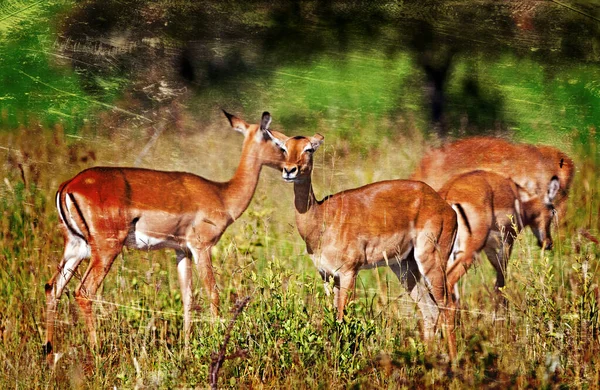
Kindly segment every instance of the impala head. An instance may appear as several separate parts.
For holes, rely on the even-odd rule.
[[[556,212],[554,205],[556,197],[560,190],[559,179],[555,176],[551,179],[546,192],[542,198],[538,196],[529,197],[528,200],[522,202],[523,225],[530,227],[537,239],[538,244],[541,248],[550,250],[553,246],[551,234],[551,224]],[[519,192],[525,191],[519,187]],[[525,198],[522,195],[521,199]]]
[[[233,129],[243,134],[245,139],[243,148],[250,147],[254,149],[250,152],[257,157],[263,164],[276,169],[281,169],[283,163],[285,159],[283,152],[276,142],[274,136],[280,139],[286,139],[285,134],[269,129],[273,117],[267,112],[263,112],[260,124],[248,124],[243,120],[223,110],[223,112],[228,119]]]
[[[547,146],[538,146],[539,152],[544,156],[546,164],[551,168],[553,168],[552,172],[553,176],[549,186],[552,186],[552,180],[558,179],[556,185],[560,185],[554,202],[555,206],[559,207],[564,203],[568,196],[568,192],[573,180],[575,168],[574,163],[565,153],[553,147]]]
[[[324,138],[321,134],[316,134],[311,137],[298,136],[289,138],[282,138],[276,134],[269,132],[273,140],[281,150],[285,157],[282,167],[282,177],[287,182],[298,182],[310,178],[313,166],[313,154],[323,142]]]

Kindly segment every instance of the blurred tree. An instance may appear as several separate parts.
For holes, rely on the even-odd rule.
[[[100,88],[98,75],[118,73],[132,80],[131,94],[149,109],[172,102],[186,88],[197,90],[216,85],[231,77],[250,77],[260,71],[274,70],[289,63],[308,62],[320,55],[333,53],[342,57],[356,46],[378,47],[391,57],[399,53],[410,53],[421,72],[424,101],[422,106],[429,111],[433,129],[442,136],[468,122],[467,132],[506,127],[501,93],[492,91],[476,75],[478,58],[496,58],[508,53],[537,61],[546,68],[550,78],[554,68],[579,63],[598,63],[600,59],[600,6],[592,3],[518,0],[499,2],[490,0],[470,1],[318,1],[285,0],[279,1],[197,1],[139,0],[124,2],[117,0],[86,0],[77,4],[70,17],[64,20],[63,50],[68,52],[88,91]],[[448,95],[447,86],[457,58],[469,59],[473,75],[465,79],[460,93]]]

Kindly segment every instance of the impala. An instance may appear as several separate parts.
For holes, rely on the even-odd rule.
[[[146,169],[97,167],[85,170],[60,186],[56,195],[56,203],[65,240],[64,254],[56,272],[46,286],[47,312],[46,354],[51,357],[56,307],[61,294],[83,259],[90,258],[89,265],[74,293],[89,332],[90,345],[95,349],[97,342],[92,305],[97,290],[124,246],[141,250],[174,249],[176,254],[178,274],[183,304],[185,344],[188,344],[191,323],[190,312],[192,305],[192,259],[195,264],[208,294],[212,316],[218,316],[219,297],[211,263],[211,249],[218,241],[228,226],[241,216],[248,206],[256,188],[262,166],[266,165],[279,169],[284,155],[268,134],[271,117],[266,111],[263,115],[260,125],[247,123],[241,119],[224,111],[233,129],[244,135],[241,159],[233,178],[227,182],[215,182],[189,173],[159,171]],[[276,136],[285,137],[280,133],[272,131]]]
[[[501,138],[487,137],[474,137],[460,140],[430,151],[424,156],[411,179],[424,181],[438,191],[446,182],[456,175],[476,170],[491,171],[511,179],[523,189],[520,193],[520,199],[525,202],[534,196],[545,197],[555,178],[558,180],[559,190],[554,201],[559,216],[563,217],[569,190],[574,174],[574,163],[565,153],[553,147],[547,146],[537,146],[510,142]],[[550,203],[548,199],[544,199],[545,203]]]
[[[541,248],[552,249],[550,229],[554,211],[553,202],[559,190],[558,179],[553,179],[543,200],[537,196],[530,197],[526,202],[521,202],[519,194],[521,190],[515,183],[503,176],[488,171],[474,171],[452,178],[438,193],[456,210],[458,217],[458,237],[447,272],[448,284],[450,291],[470,267],[476,255],[483,251],[495,269],[497,277],[495,287],[499,293],[505,284],[505,273],[514,240],[518,232],[525,226],[530,226]]]
[[[419,307],[423,317],[423,338],[429,342],[434,336],[440,314],[444,319],[450,357],[456,357],[453,300],[446,287],[446,265],[451,252],[457,229],[456,213],[430,186],[420,182],[399,180],[379,182],[335,194],[318,201],[315,197],[312,186],[313,154],[323,142],[323,137],[318,134],[310,138],[305,137],[283,138],[277,134],[271,134],[283,151],[286,158],[282,171],[283,180],[294,183],[294,202],[297,228],[306,245],[307,251],[324,281],[334,278],[334,303],[337,309],[337,319],[342,320],[349,293],[354,287],[358,271],[362,269],[388,265],[408,290]]]

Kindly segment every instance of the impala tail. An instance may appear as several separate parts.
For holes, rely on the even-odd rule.
[[[60,219],[65,230],[65,250],[63,260],[59,266],[58,273],[65,265],[65,259],[70,258],[76,258],[80,259],[89,258],[91,253],[91,249],[89,244],[90,238],[89,226],[83,216],[80,206],[77,201],[74,194],[69,192],[66,188],[68,187],[68,183],[60,187],[56,195],[56,201],[57,209]]]

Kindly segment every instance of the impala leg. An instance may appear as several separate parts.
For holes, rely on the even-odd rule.
[[[447,340],[449,354],[450,360],[454,360],[457,355],[455,328],[456,306],[455,296],[452,293],[452,289],[449,289],[447,283],[446,276],[442,271],[431,278],[431,293],[441,313],[442,321],[442,331]],[[433,255],[437,256],[440,254],[436,253]]]
[[[414,251],[411,251],[407,257],[402,261],[390,263],[390,268],[398,278],[409,293],[412,300],[417,304],[423,321],[421,331],[423,339],[428,342],[433,339],[435,332],[435,328],[439,315],[439,310],[428,289],[422,276],[417,263],[414,257]]]
[[[444,321],[444,332],[447,338],[447,343],[449,351],[449,356],[451,360],[455,360],[457,353],[456,336],[455,332],[456,310],[456,306],[454,298],[451,293],[446,295],[446,306],[442,310]]]
[[[464,276],[472,265],[476,253],[470,246],[466,246],[465,248],[457,253],[454,261],[448,268],[446,272],[447,278],[447,285],[449,290],[452,291],[462,276]]]
[[[96,349],[98,345],[98,341],[95,327],[95,323],[92,306],[98,289],[109,271],[115,259],[122,249],[122,244],[111,248],[93,247],[90,263],[84,275],[80,284],[76,290],[75,295],[76,299],[84,318],[89,335],[90,341],[90,345],[92,349]]]
[[[455,360],[457,353],[456,335],[455,331],[456,323],[456,317],[457,309],[456,298],[452,290],[447,288],[446,274],[442,274],[441,280],[434,284],[442,288],[433,288],[432,292],[435,299],[441,307],[441,312],[443,320],[443,332],[447,340],[450,360]]]
[[[506,307],[507,303],[502,291],[502,290],[505,285],[505,277],[509,258],[512,251],[512,246],[515,239],[510,235],[506,236],[506,241],[495,245],[488,245],[484,250],[488,259],[496,271],[496,275],[495,290],[498,298],[497,303],[503,307]]]
[[[319,273],[323,281],[323,285],[325,294],[328,298],[331,294],[331,290],[330,288],[329,277],[333,275],[328,273],[324,270],[320,268]]]
[[[423,327],[422,331],[424,341],[431,342],[434,338],[438,319],[440,314],[436,302],[432,297],[429,290],[422,281],[419,281],[410,292],[410,296],[417,304],[422,315],[423,321]]]
[[[432,239],[426,235],[422,235],[417,238],[417,244],[415,248],[415,259],[421,274],[428,283],[429,291],[432,298],[433,302],[428,302],[432,309],[437,311],[436,324],[441,314],[443,321],[443,332],[447,340],[450,359],[454,360],[457,354],[455,332],[455,306],[453,296],[447,280],[445,267],[451,247],[444,255]],[[432,337],[435,332],[435,323],[428,331]],[[418,298],[423,298],[422,292]]]
[[[501,292],[501,290],[505,285],[505,275],[509,259],[512,251],[513,239],[510,235],[506,237],[506,241],[494,246],[488,245],[484,250],[490,262],[494,268],[497,276],[495,286],[496,292]]]
[[[335,283],[334,288],[334,302],[338,312],[337,315],[337,320],[340,321],[343,319],[344,313],[344,309],[348,300],[348,292],[354,289],[356,276],[356,272],[348,272],[346,273],[339,273],[334,276]]]
[[[457,241],[457,247],[453,248],[455,258],[453,263],[448,265],[446,272],[448,288],[452,291],[456,284],[460,279],[470,268],[476,258],[477,254],[486,244],[493,221],[494,217],[492,212],[493,208],[492,203],[487,203],[483,205],[483,211],[478,211],[468,204],[463,204],[461,208],[464,212],[459,212],[457,208],[453,207],[459,216],[458,220]],[[439,255],[443,258],[445,254],[439,253]]]
[[[219,316],[219,294],[213,271],[211,255],[211,248],[210,246],[204,247],[198,250],[190,248],[200,277],[206,289],[210,304],[211,304],[210,309],[211,313],[215,318]]]
[[[176,251],[177,257],[177,262],[178,277],[180,286],[184,315],[184,338],[185,348],[187,349],[189,345],[189,338],[191,330],[191,318],[192,296],[192,263],[190,259],[191,254],[179,250]]]
[[[44,347],[45,352],[47,355],[50,363],[53,347],[52,345],[53,339],[56,311],[59,300],[67,284],[83,259],[89,256],[89,246],[81,239],[68,237],[63,256],[56,273],[52,277],[45,287],[47,308],[46,309],[46,341]]]

